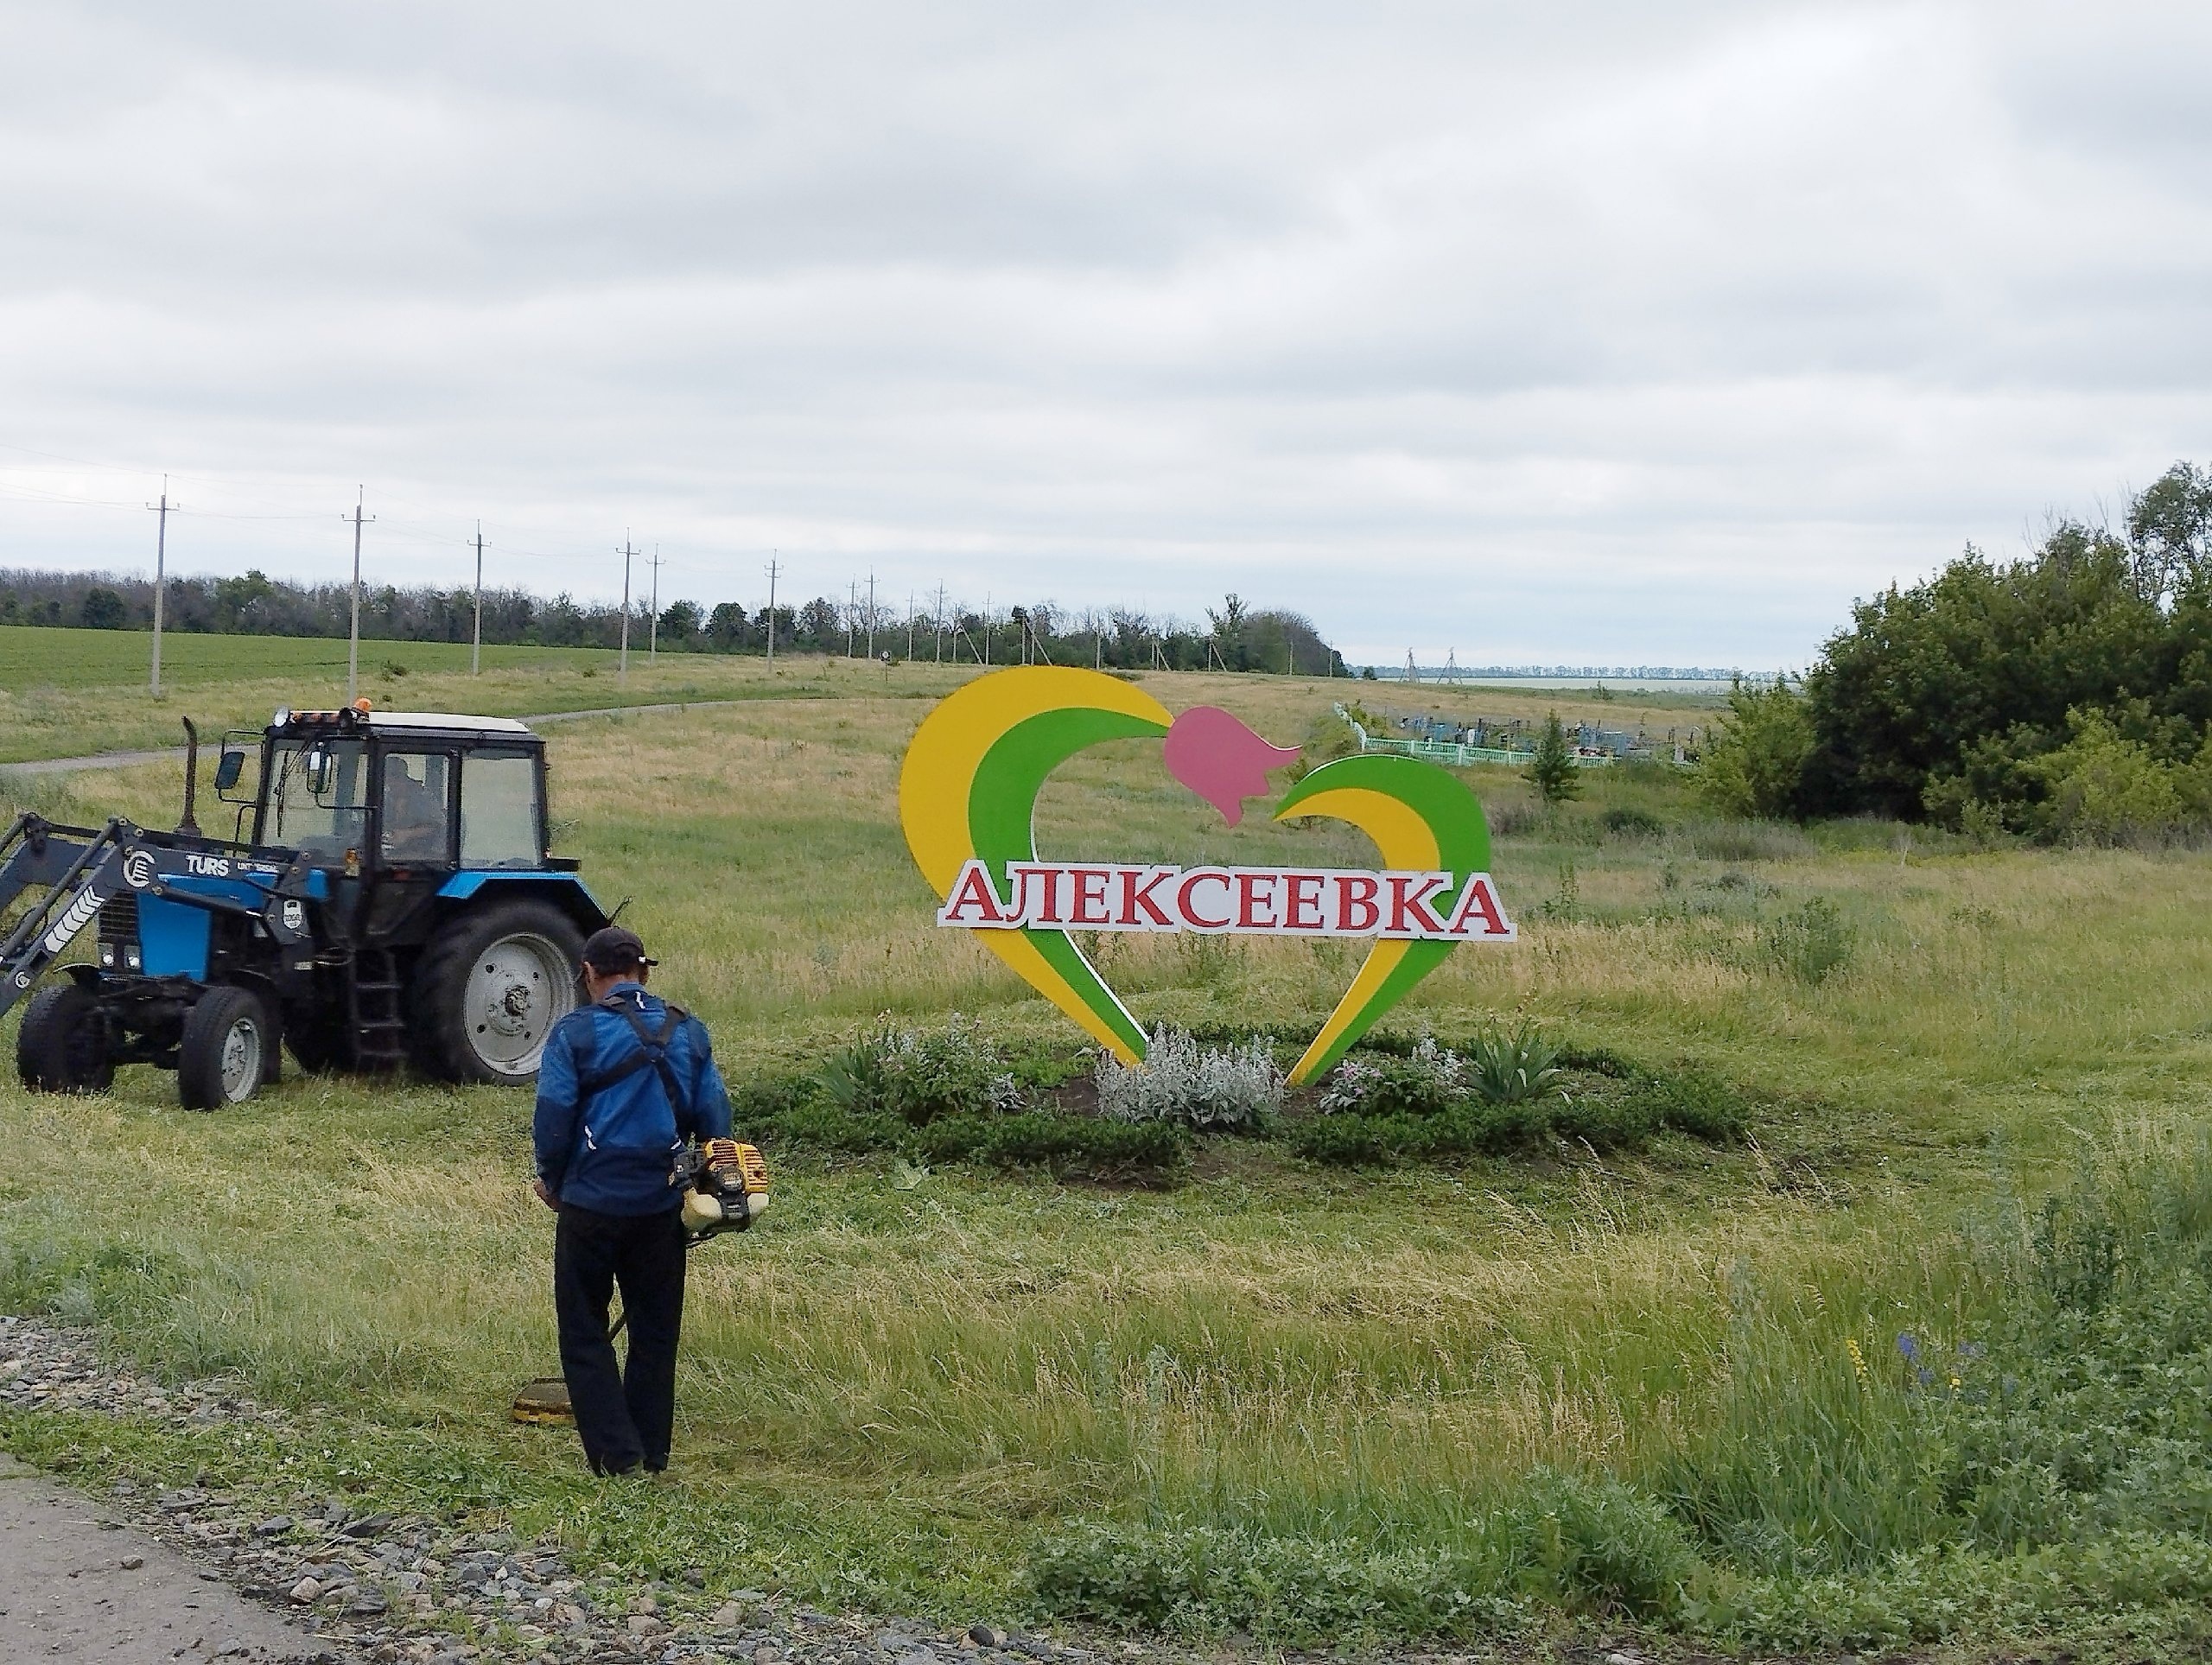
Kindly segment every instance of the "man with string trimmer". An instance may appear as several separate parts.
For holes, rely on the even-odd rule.
[[[669,1463],[687,1243],[717,1230],[742,1229],[766,1202],[766,1180],[757,1151],[731,1142],[729,1103],[704,1025],[645,989],[652,962],[635,932],[609,925],[584,944],[582,973],[588,1003],[563,1019],[548,1039],[540,1070],[534,1126],[537,1195],[557,1213],[553,1280],[563,1372],[587,1461],[596,1474],[660,1472]],[[626,1367],[619,1367],[607,1321],[612,1293],[620,1286],[629,1338]]]

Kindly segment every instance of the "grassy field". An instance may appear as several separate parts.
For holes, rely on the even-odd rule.
[[[157,701],[146,690],[150,638],[143,632],[0,626],[0,763],[181,744],[180,716],[191,715],[205,733],[263,723],[275,708],[326,709],[344,700],[346,644],[325,639],[176,634],[164,636],[164,696]],[[481,675],[470,676],[466,645],[363,642],[358,685],[380,706],[509,715],[695,700],[841,696],[871,691],[910,698],[939,694],[978,669],[918,662],[893,668],[835,656],[782,654],[772,674],[762,658],[669,653],[651,663],[639,646],[624,678],[615,652],[601,649],[486,646]],[[1359,694],[1390,714],[1541,718],[1547,711],[1661,733],[1703,723],[1718,704],[1718,696],[1675,693],[1639,695],[1395,687],[1340,682],[1327,685],[1339,695]]]
[[[344,700],[346,649],[344,641],[253,636],[165,635],[163,697],[153,699],[145,681],[150,637],[137,632],[0,626],[0,763],[181,745],[181,716],[192,716],[204,734],[265,723],[275,708],[327,709]],[[506,715],[696,700],[817,696],[895,677],[901,689],[948,685],[946,672],[924,685],[920,671],[893,673],[852,660],[781,659],[772,676],[762,659],[669,654],[650,663],[640,648],[623,677],[615,652],[590,649],[486,646],[481,675],[470,675],[467,645],[366,642],[361,645],[359,688],[380,706]]]
[[[1501,834],[1495,866],[1522,942],[1459,952],[1390,1021],[1451,1037],[1503,1016],[1661,1068],[1710,1071],[1752,1106],[1749,1139],[1718,1145],[1669,1134],[1630,1152],[1559,1144],[1446,1165],[1351,1172],[1301,1162],[1264,1141],[1217,1141],[1179,1187],[1122,1188],[785,1153],[769,1225],[701,1255],[688,1322],[677,1478],[644,1505],[585,1485],[570,1441],[504,1421],[513,1386],[551,1367],[547,1217],[525,1192],[528,1100],[513,1093],[292,1078],[236,1113],[181,1114],[168,1077],[126,1070],[110,1097],[65,1103],[0,1086],[0,1301],[93,1320],[160,1370],[237,1373],[324,1431],[308,1450],[88,1422],[0,1424],[18,1450],[91,1471],[216,1472],[283,1497],[302,1488],[496,1511],[626,1566],[705,1568],[714,1588],[772,1586],[883,1611],[1033,1611],[1275,1636],[1554,1635],[1578,1613],[1630,1614],[1717,1645],[1783,1648],[2065,1634],[2075,1647],[2191,1649],[2208,1593],[2202,1354],[2139,1357],[2196,1332],[2128,1312],[2189,1294],[2204,1224],[2212,870],[2197,854],[1989,852],[1888,823],[1796,829],[1710,821],[1662,770],[1588,774],[1586,801],[1547,817],[1506,771],[1472,772]],[[882,1012],[925,1025],[959,1010],[1009,1044],[1056,1043],[1065,1025],[969,939],[935,930],[893,810],[898,756],[944,671],[807,663],[679,662],[707,696],[804,699],[565,725],[552,738],[562,842],[665,960],[660,982],[710,1022],[734,1084],[804,1067]],[[1224,826],[1140,747],[1106,747],[1065,768],[1040,801],[1040,842],[1051,855],[1365,865],[1373,853],[1341,827]],[[1194,947],[1163,937],[1116,953],[1108,973],[1147,1021],[1316,1024],[1351,973],[1344,950],[1290,941]],[[1308,735],[1344,683],[1176,675],[1148,683],[1170,706],[1222,702],[1281,742]],[[177,770],[105,770],[35,788],[41,808],[173,818]],[[578,705],[575,669],[540,665],[406,685],[408,704]],[[2146,1389],[2065,1423],[2033,1372],[2077,1355]],[[1844,963],[1818,982],[1792,970],[1788,925],[1815,898],[1835,908]],[[2032,1497],[2037,1433],[2130,1479]],[[2071,1332],[2066,1302],[2022,1304],[2111,1261],[2114,1290]],[[2139,1473],[2112,1453],[2139,1444],[2167,1466]],[[1508,715],[1507,696],[1428,691]],[[304,697],[273,675],[251,707]],[[2056,1185],[2075,1199],[2040,1224],[2037,1198]],[[1618,723],[1634,706],[1555,702]]]

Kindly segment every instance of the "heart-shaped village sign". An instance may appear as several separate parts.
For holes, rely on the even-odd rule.
[[[1020,667],[985,675],[946,697],[921,722],[904,760],[899,789],[901,821],[914,860],[941,901],[939,925],[969,930],[1107,1049],[1128,1064],[1145,1056],[1146,1033],[1068,935],[1071,930],[1376,937],[1355,978],[1289,1077],[1294,1084],[1315,1079],[1461,942],[1515,939],[1488,872],[1489,833],[1478,799],[1446,770],[1407,756],[1361,754],[1329,762],[1309,772],[1275,804],[1274,817],[1325,817],[1350,823],[1374,842],[1382,869],[1235,868],[1038,860],[1033,833],[1034,803],[1051,772],[1075,753],[1110,739],[1160,737],[1168,771],[1237,823],[1246,798],[1267,793],[1266,770],[1288,763],[1297,753],[1271,745],[1229,713],[1204,706],[1174,715],[1148,694],[1114,677],[1077,668]]]

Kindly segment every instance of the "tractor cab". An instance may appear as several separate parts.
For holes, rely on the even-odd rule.
[[[240,842],[296,852],[315,867],[344,877],[419,880],[460,872],[572,871],[575,863],[549,856],[543,742],[518,721],[425,713],[375,712],[358,708],[320,712],[280,711],[261,736],[231,735],[218,764],[214,783],[221,798],[239,806]],[[257,750],[257,780],[245,782],[250,746]]]

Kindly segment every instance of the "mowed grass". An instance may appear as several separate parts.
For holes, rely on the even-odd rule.
[[[1455,1035],[1498,1017],[1734,1080],[1761,1106],[1745,1147],[1666,1140],[1630,1158],[1570,1149],[1441,1170],[1337,1173],[1232,1144],[1166,1193],[789,1159],[767,1226],[701,1254],[688,1317],[677,1481],[651,1513],[581,1484],[571,1440],[505,1422],[513,1387],[552,1367],[546,1214],[528,1197],[525,1096],[294,1077],[238,1112],[184,1115],[168,1076],[131,1069],[106,1098],[58,1102],[1,1086],[0,1295],[109,1324],[117,1344],[168,1371],[232,1371],[329,1427],[332,1458],[270,1462],[245,1478],[369,1490],[446,1473],[454,1497],[632,1565],[708,1569],[717,1586],[776,1584],[823,1600],[950,1615],[1022,1609],[1033,1558],[1090,1518],[1167,1531],[1203,1526],[1414,1556],[1471,1550],[1541,1468],[1664,1488],[1863,1418],[1846,1341],[1880,1355],[1900,1329],[1963,1338],[1996,1298],[1967,1224],[2005,1186],[2038,1189],[2090,1134],[2205,1122],[2212,867],[2192,854],[1974,852],[1886,824],[1795,830],[1707,822],[1662,771],[1591,772],[1586,802],[1546,819],[1508,771],[1472,776],[1503,826],[1495,865],[1522,944],[1460,951],[1391,1020]],[[896,827],[895,778],[922,680],[859,686],[813,661],[830,697],[578,722],[551,732],[562,842],[665,961],[658,982],[710,1022],[731,1077],[793,1068],[886,1010],[920,1023],[959,1009],[1011,1039],[1060,1035],[1065,1024],[969,938],[939,931]],[[1134,744],[1087,753],[1054,778],[1039,806],[1039,842],[1052,855],[1338,864],[1372,859],[1356,834],[1248,818],[1231,830]],[[1319,1022],[1357,964],[1344,944],[1108,942],[1104,971],[1147,1020]],[[1149,683],[1171,705],[1222,702],[1279,741],[1300,738],[1343,684],[1174,676]],[[1855,936],[1847,969],[1809,987],[1762,956],[1762,928],[1812,896],[1835,902]],[[77,804],[166,825],[179,775],[166,766],[76,777]],[[1871,1553],[1909,1523],[1776,1479],[1796,1518]],[[1659,836],[1605,833],[1601,811],[1635,807],[1668,823]],[[132,1459],[155,1467],[210,1459],[152,1440]]]

